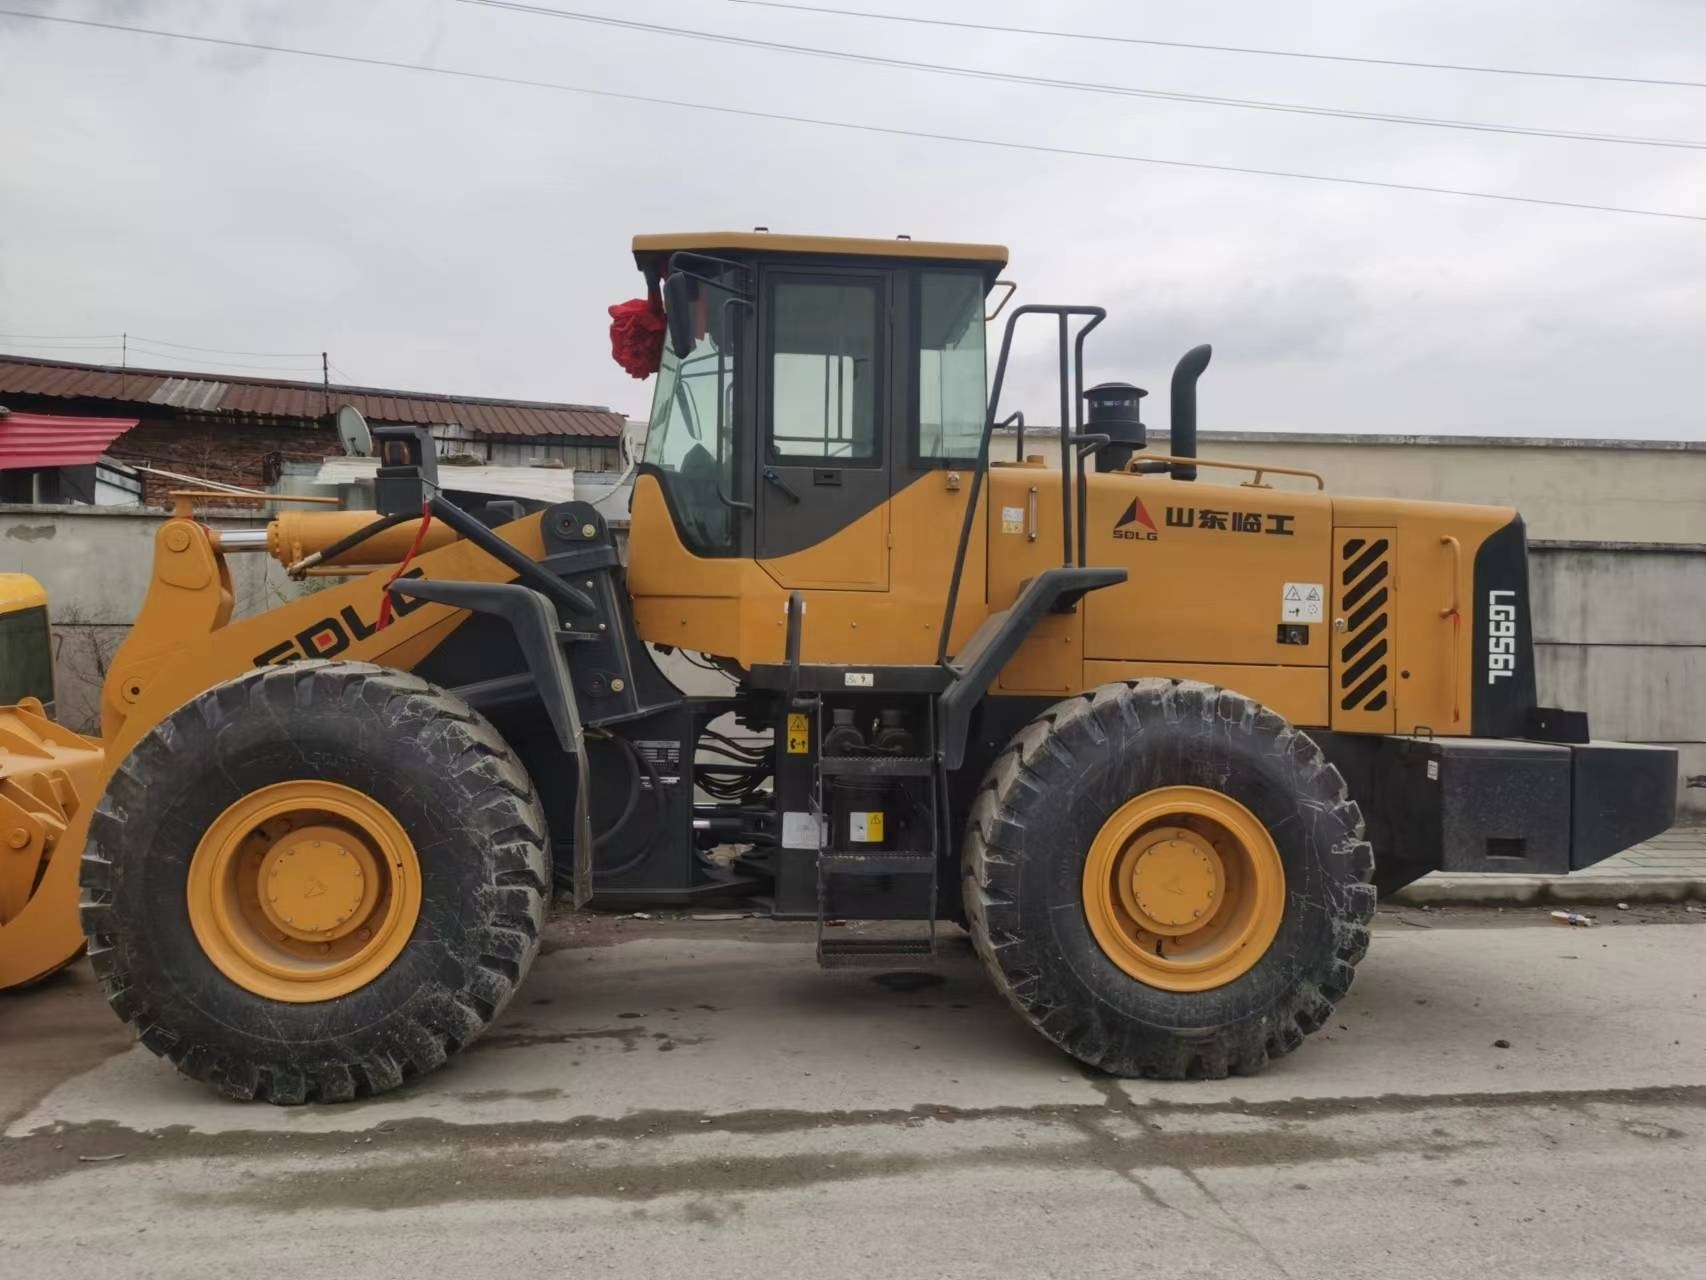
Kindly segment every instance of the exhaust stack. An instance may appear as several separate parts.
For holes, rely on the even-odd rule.
[[[1169,452],[1176,457],[1193,458],[1198,457],[1197,438],[1197,410],[1196,393],[1197,381],[1210,362],[1213,348],[1207,343],[1190,349],[1178,362],[1172,374],[1170,390],[1170,427]],[[1197,467],[1185,464],[1173,464],[1172,472],[1173,479],[1193,481],[1197,478]]]

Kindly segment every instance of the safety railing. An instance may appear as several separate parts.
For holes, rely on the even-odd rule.
[[[1025,304],[1014,309],[1008,316],[989,399],[985,423],[963,517],[939,637],[937,663],[947,665],[950,636],[995,428],[999,423],[999,406],[1016,326],[1027,315],[1051,315],[1057,317],[1062,503],[1062,566],[1069,567],[1075,563],[1074,531],[1078,564],[1083,561],[1085,546],[1084,492],[1084,459],[1108,442],[1107,435],[1083,435],[1083,349],[1088,334],[1106,317],[1105,309],[1095,306],[1051,304]],[[1084,322],[1073,334],[1071,318],[1084,316]]]

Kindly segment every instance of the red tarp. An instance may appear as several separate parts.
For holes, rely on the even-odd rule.
[[[115,438],[138,424],[136,419],[76,417],[13,412],[0,418],[0,470],[88,465],[97,461]]]

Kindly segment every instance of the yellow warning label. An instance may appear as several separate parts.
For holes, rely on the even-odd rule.
[[[810,737],[808,717],[805,713],[789,713],[787,719],[787,735],[786,750],[788,754],[807,754],[810,746]]]
[[[879,844],[884,840],[884,814],[880,811],[855,811],[849,813],[849,838],[851,842]]]

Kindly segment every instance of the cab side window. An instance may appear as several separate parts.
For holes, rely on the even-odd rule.
[[[920,461],[964,464],[974,462],[979,453],[986,412],[986,365],[983,279],[974,272],[924,271],[918,277],[915,311],[918,338],[916,399],[918,428],[917,453]]]
[[[684,545],[701,556],[730,556],[739,550],[739,527],[731,500],[738,491],[740,407],[738,389],[744,327],[749,307],[730,286],[727,273],[701,283],[694,310],[695,347],[686,357],[677,357],[670,343],[664,343],[645,449],[645,463],[655,472],[666,495]]]
[[[880,458],[878,415],[880,331],[879,284],[868,280],[784,277],[771,281],[769,336],[770,390],[768,460],[781,463],[873,464]]]

